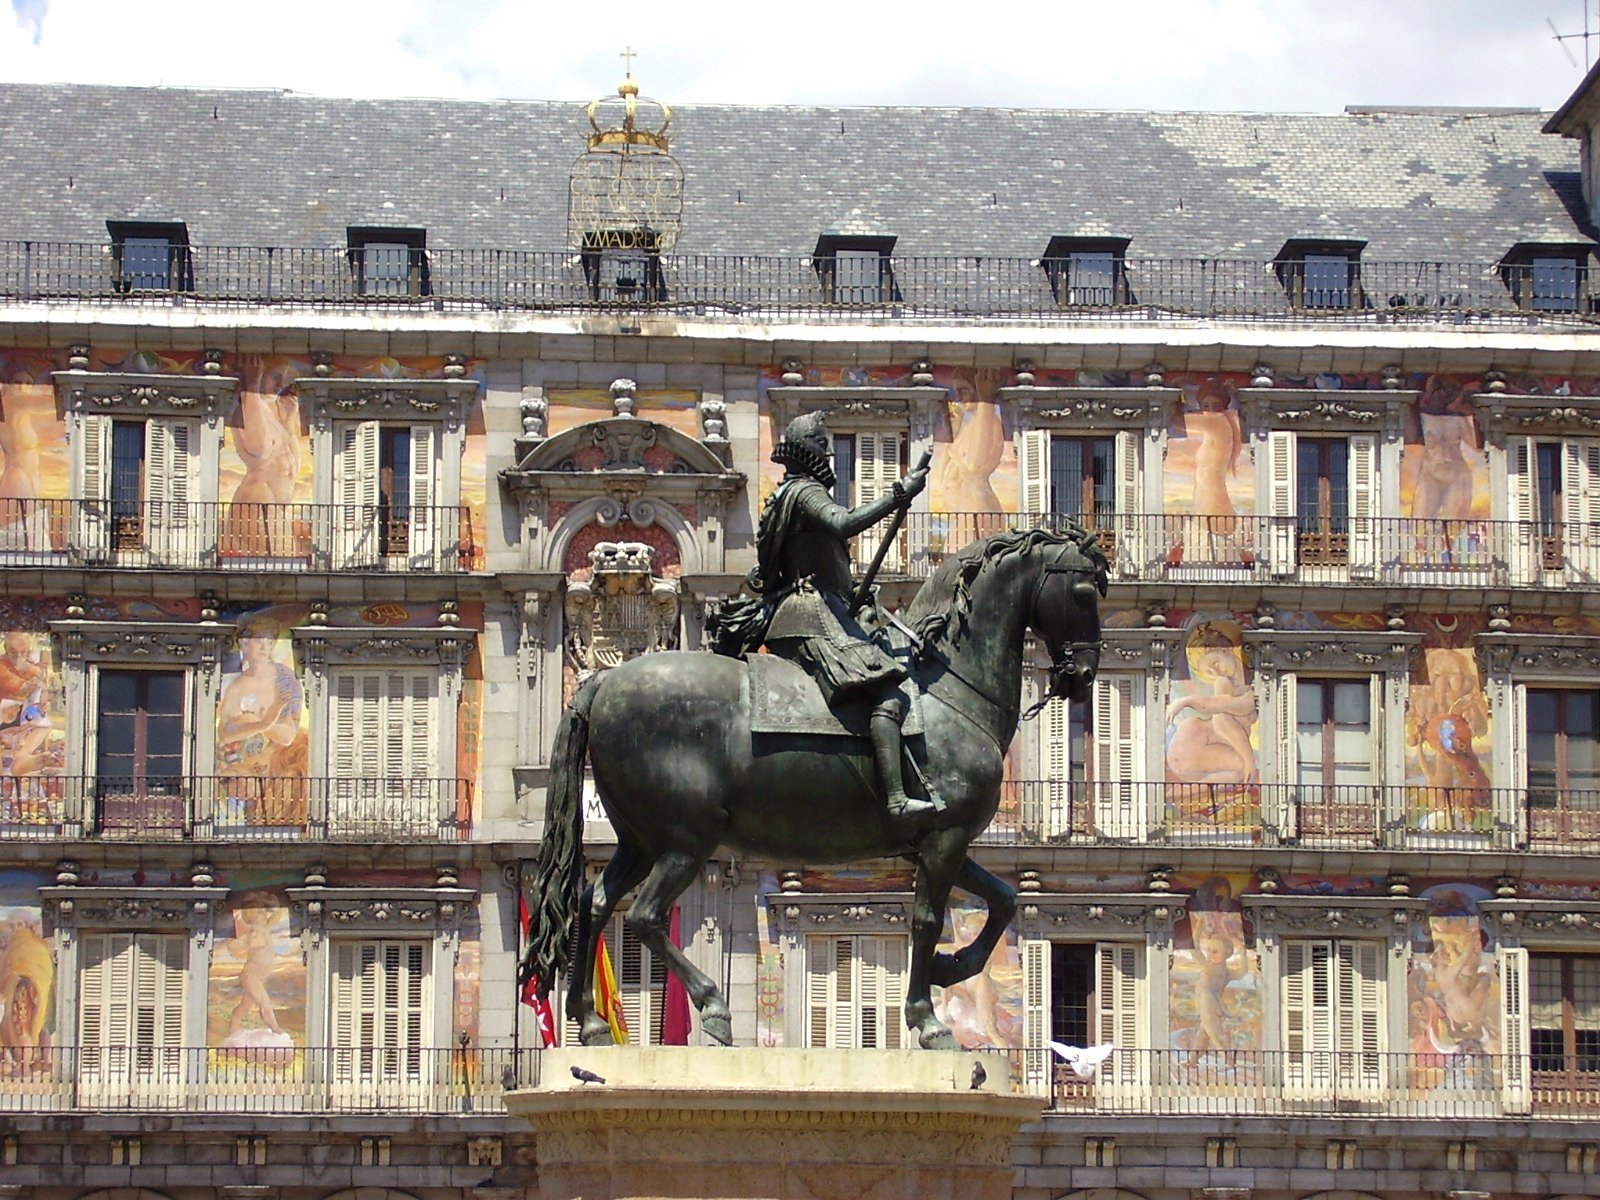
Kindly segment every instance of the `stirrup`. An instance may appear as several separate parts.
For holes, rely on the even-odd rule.
[[[941,810],[941,806],[930,801],[906,795],[899,798],[894,798],[889,801],[887,807],[891,816],[897,819],[922,819],[934,816]]]

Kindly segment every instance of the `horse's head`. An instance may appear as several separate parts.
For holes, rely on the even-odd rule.
[[[1040,574],[1028,623],[1047,645],[1052,660],[1049,694],[1075,702],[1088,702],[1099,661],[1101,643],[1098,601],[1106,594],[1109,572],[1106,557],[1093,534],[1072,529],[1073,541],[1042,546]]]

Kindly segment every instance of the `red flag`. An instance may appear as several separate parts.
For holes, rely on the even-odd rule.
[[[687,1045],[690,1031],[689,998],[686,989],[675,973],[668,969],[666,980],[661,1031],[661,1044],[666,1045]],[[679,905],[674,904],[671,911],[669,933],[672,946],[682,949],[680,922],[681,910]]]
[[[553,1013],[548,997],[539,995],[540,980],[536,974],[530,977],[520,990],[520,1001],[534,1011],[539,1049],[554,1046],[556,1040]],[[531,942],[531,915],[525,895],[519,890],[519,924],[524,948]]]

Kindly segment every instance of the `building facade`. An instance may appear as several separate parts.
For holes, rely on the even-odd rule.
[[[579,678],[645,652],[700,649],[708,607],[740,591],[785,422],[826,411],[843,504],[874,499],[930,448],[934,475],[883,558],[882,601],[902,606],[950,553],[1005,527],[1073,518],[1100,532],[1113,566],[1092,705],[1047,704],[1011,744],[999,814],[975,852],[1022,893],[1018,920],[982,975],[939,996],[962,1045],[1007,1055],[1049,1108],[1015,1145],[1018,1200],[1590,1195],[1600,1167],[1600,368],[1591,151],[1600,94],[1592,76],[1559,112],[1353,109],[1337,116],[651,107],[628,85],[607,105],[367,102],[257,92],[0,87],[0,152],[15,181],[0,211],[0,1198],[149,1200],[514,1197],[538,1192],[532,1138],[504,1114],[504,1090],[537,1077],[540,1032],[515,983],[524,870],[538,850],[554,724]],[[898,865],[759,862],[721,855],[680,902],[677,936],[729,996],[740,1045],[898,1047],[910,878]],[[620,920],[609,931],[632,1041],[678,1041],[663,973]],[[591,796],[584,840],[596,868],[615,837]],[[1049,657],[1034,649],[1022,702],[1042,697]],[[948,937],[970,939],[982,909],[955,909]]]

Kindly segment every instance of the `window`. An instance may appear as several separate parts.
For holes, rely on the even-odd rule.
[[[582,264],[592,297],[597,300],[622,303],[637,302],[660,302],[668,297],[655,233],[648,230],[619,230],[584,234]]]
[[[426,231],[419,229],[372,227],[351,227],[347,232],[349,256],[354,274],[357,294],[378,297],[426,296],[432,292],[426,250]]]
[[[1591,248],[1580,245],[1522,243],[1513,248],[1500,263],[1501,274],[1517,305],[1526,311],[1550,313],[1587,311],[1588,264]]]
[[[185,702],[188,676],[181,670],[102,670],[96,671],[97,701],[95,728],[95,789],[100,830],[106,833],[180,835],[185,827]]]
[[[1528,955],[1531,1063],[1537,1086],[1600,1091],[1600,955],[1541,953],[1535,952]]]
[[[431,944],[425,941],[336,939],[330,943],[330,968],[332,1083],[336,1098],[345,1105],[363,1106],[405,1095],[423,1086],[431,1078],[433,1065],[429,1055],[431,1016]]]
[[[905,471],[906,438],[903,432],[894,430],[863,430],[833,435],[834,501],[845,507],[854,507],[875,501],[890,493]],[[863,570],[872,562],[881,544],[882,524],[862,533],[851,543],[856,569]],[[885,556],[883,569],[892,572],[903,569],[908,535],[903,530]]]
[[[1282,945],[1282,989],[1284,1078],[1291,1097],[1331,1100],[1378,1092],[1384,1086],[1383,1034],[1384,1020],[1383,943],[1339,940],[1285,940]]]
[[[439,684],[437,669],[354,669],[337,671],[331,679],[329,714],[329,828],[336,833],[434,833],[440,826],[439,796],[447,795],[432,778],[436,760],[437,696]]]
[[[1292,239],[1285,243],[1275,263],[1275,269],[1293,307],[1307,309],[1344,309],[1361,307],[1363,302],[1359,284],[1359,261],[1365,242]]]
[[[1123,257],[1130,239],[1122,238],[1096,238],[1054,237],[1048,245],[1042,262],[1055,300],[1064,307],[1106,307],[1130,303]]]
[[[97,561],[112,557],[127,565],[197,566],[211,547],[203,507],[194,502],[199,488],[198,422],[177,418],[115,419],[99,414],[82,414],[76,428],[76,455],[80,481],[80,502],[74,506],[74,532],[78,553]]]
[[[120,293],[186,291],[193,290],[192,262],[186,225],[181,222],[133,222],[113,221],[107,223],[115,265],[114,287]]]
[[[1568,569],[1577,580],[1590,580],[1600,573],[1600,539],[1595,532],[1600,526],[1600,441],[1585,439],[1554,440],[1514,437],[1507,439],[1507,465],[1511,516],[1519,524],[1516,540],[1520,582],[1538,582],[1541,572]]]
[[[807,1014],[805,1046],[819,1048],[900,1049],[908,1044],[903,1009],[909,939],[902,935],[817,935],[806,938]]]
[[[1269,527],[1269,556],[1274,575],[1291,575],[1303,567],[1342,567],[1352,575],[1366,575],[1375,570],[1377,553],[1377,437],[1371,434],[1317,438],[1301,436],[1292,431],[1272,430],[1267,436],[1267,476]]]
[[[430,424],[402,425],[365,421],[337,423],[334,470],[335,510],[334,562],[340,568],[376,565],[393,560],[427,570],[435,569],[435,529],[440,514],[435,502],[435,483],[438,474],[436,425]]]
[[[1525,745],[1530,833],[1538,841],[1581,837],[1592,840],[1600,831],[1600,693],[1586,688],[1527,688],[1525,694]]]
[[[813,261],[823,287],[824,297],[828,302],[845,305],[866,305],[883,303],[899,299],[893,276],[891,257],[895,241],[894,237],[866,237],[826,234],[820,237],[813,255]]]
[[[1132,673],[1105,671],[1096,676],[1089,705],[1071,705],[1056,697],[1046,705],[1040,726],[1045,837],[1092,833],[1098,839],[1140,840],[1146,833],[1145,791],[1140,782],[1143,710],[1142,682]]]
[[[1033,813],[1025,802],[1024,819],[1025,827],[1050,839],[1090,833],[1090,812],[1085,802],[1088,796],[1089,766],[1094,752],[1092,704],[1070,704],[1058,697],[1046,703],[1037,727],[1043,740],[1040,757],[1043,773],[1041,793],[1037,799],[1043,811]]]
[[[1298,438],[1297,443],[1297,527],[1301,562],[1346,562],[1348,552],[1349,480],[1349,443],[1344,439],[1320,438]]]
[[[145,1103],[181,1100],[186,1080],[183,1059],[187,938],[183,935],[129,932],[87,932],[80,937],[78,1046],[79,1083],[90,1103]]]
[[[1281,835],[1309,840],[1329,839],[1371,844],[1376,836],[1379,814],[1373,787],[1376,781],[1377,748],[1372,719],[1377,707],[1374,694],[1379,684],[1378,677],[1336,678],[1286,674],[1277,679],[1280,779],[1287,786],[1275,812]]]
[[[1146,1029],[1145,944],[1132,942],[1056,943],[1025,939],[1021,946],[1024,980],[1025,1071],[1034,1085],[1055,1075],[1058,1092],[1086,1099],[1095,1092],[1126,1088],[1148,1080],[1148,1051]],[[1118,1050],[1090,1079],[1082,1079],[1065,1067],[1057,1068],[1044,1043],[1048,1039],[1083,1048],[1110,1043]],[[1042,1052],[1036,1062],[1031,1052]]]

